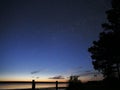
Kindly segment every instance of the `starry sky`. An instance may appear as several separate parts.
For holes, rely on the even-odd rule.
[[[54,80],[60,80],[62,81],[67,80],[70,75],[80,75],[80,80],[90,80],[94,78],[93,75],[94,70],[92,64],[92,60],[88,51],[88,49],[92,44],[93,40],[98,40],[99,34],[103,29],[100,25],[106,21],[106,16],[105,11],[110,8],[110,0],[0,0],[0,80],[4,81],[5,80],[33,80],[31,79],[47,81]],[[100,77],[96,77],[97,79]]]

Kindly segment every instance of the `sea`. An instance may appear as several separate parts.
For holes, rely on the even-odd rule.
[[[13,90],[18,89],[28,89],[32,88],[32,84],[30,83],[0,83],[0,90],[10,90],[15,89]],[[51,84],[47,83],[36,83],[35,87],[39,89],[50,88],[55,88],[56,86],[56,84],[54,83],[49,83]],[[58,84],[58,87],[67,87],[67,84],[63,83],[62,84]],[[61,89],[59,90],[63,90],[65,89]]]

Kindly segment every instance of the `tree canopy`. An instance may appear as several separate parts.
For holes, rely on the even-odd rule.
[[[103,29],[104,28],[103,32],[101,32],[99,36],[99,40],[97,41],[93,41],[93,45],[92,46],[88,48],[88,50],[92,55],[91,54],[92,62],[92,63],[94,67],[94,69],[100,71],[104,76],[105,77],[109,78],[110,77],[115,77],[120,78],[120,0],[112,0],[111,5],[112,3],[112,8],[110,10],[106,11],[107,17],[107,21],[108,19],[107,23],[102,24]]]

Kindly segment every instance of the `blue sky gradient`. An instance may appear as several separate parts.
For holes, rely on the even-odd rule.
[[[0,3],[0,45],[0,80],[7,80],[11,79],[16,80],[31,80],[36,77],[39,77],[38,80],[42,80],[43,78],[47,80],[51,77],[62,76],[66,78],[71,75],[75,75],[82,74],[86,73],[88,71],[92,73],[94,69],[91,62],[90,53],[86,50],[92,45],[92,41],[97,40],[100,32],[103,31],[101,24],[106,21],[105,11],[110,8],[110,0],[1,0]],[[81,79],[86,78],[90,80],[93,75],[89,75],[85,76],[81,76]],[[37,73],[32,74],[30,73],[36,71]]]

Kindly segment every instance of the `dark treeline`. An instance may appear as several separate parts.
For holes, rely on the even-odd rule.
[[[106,80],[107,79],[114,78],[116,79],[120,79],[120,0],[112,0],[112,8],[110,10],[106,11],[107,17],[108,22],[103,24],[102,25],[103,29],[104,27],[104,31],[100,33],[100,36],[98,41],[93,41],[93,46],[92,46],[87,50],[92,54],[91,56],[92,60],[92,64],[93,64],[95,70],[97,70],[103,74]]]
[[[107,11],[106,10],[107,18],[107,22],[102,24],[103,29],[104,28],[103,32],[100,33],[99,40],[97,41],[93,41],[93,45],[92,46],[88,48],[88,50],[91,54],[92,62],[93,65],[95,70],[97,70],[104,75],[104,79],[100,81],[91,81],[83,84],[80,80],[77,79],[77,76],[71,76],[69,82],[69,86],[68,84],[67,90],[120,90],[120,0],[112,0],[111,3],[112,8]]]

